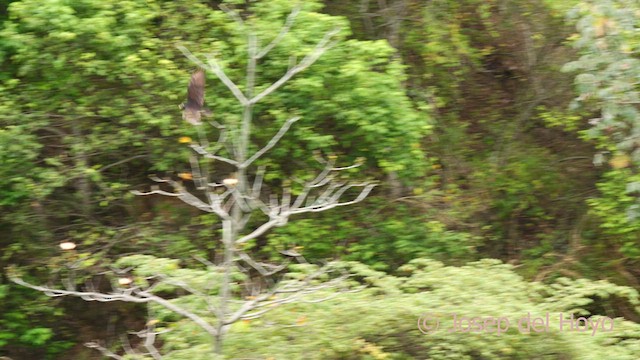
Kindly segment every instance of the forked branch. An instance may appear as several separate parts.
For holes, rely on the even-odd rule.
[[[252,164],[256,160],[276,145],[277,143],[288,130],[292,124],[300,119],[300,117],[295,117],[286,121],[280,129],[265,146],[244,162],[237,167],[241,168],[245,168]]]
[[[304,70],[314,63],[318,58],[334,45],[332,38],[340,31],[340,27],[326,33],[325,35],[316,46],[312,52],[305,56],[300,63],[290,68],[282,77],[249,101],[250,104],[255,104],[276,90],[290,79],[296,74]]]

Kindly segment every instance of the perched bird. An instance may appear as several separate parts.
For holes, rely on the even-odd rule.
[[[205,83],[205,75],[204,71],[200,69],[193,73],[190,80],[187,91],[187,101],[180,105],[180,107],[183,111],[183,119],[193,125],[200,125],[202,115],[210,115],[211,113],[208,109],[204,107]]]

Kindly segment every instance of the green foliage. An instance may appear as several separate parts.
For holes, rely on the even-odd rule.
[[[431,93],[433,97],[430,102],[438,108],[447,108],[453,110],[459,110],[456,103],[461,93],[461,87],[465,78],[471,71],[471,66],[478,65],[482,57],[487,54],[487,49],[480,49],[472,44],[475,36],[483,36],[481,31],[473,31],[474,26],[480,27],[490,23],[482,21],[486,18],[487,8],[482,6],[476,6],[481,3],[475,0],[463,1],[446,1],[431,2],[417,12],[421,26],[408,25],[406,39],[406,51],[416,52],[419,56],[418,68],[421,72],[413,75],[418,82],[425,83],[429,92],[425,94],[415,94],[421,97]]]
[[[638,238],[640,235],[640,221],[636,218],[637,196],[637,191],[629,191],[632,186],[640,181],[638,174],[633,174],[627,169],[619,169],[608,172],[598,187],[602,195],[597,198],[590,199],[589,204],[594,214],[600,218],[602,222],[600,226],[604,233],[609,239],[600,239],[601,242],[606,240],[615,242],[615,246],[622,255],[631,258],[636,259],[640,259],[640,247],[638,244]]]
[[[346,293],[326,302],[290,304],[273,310],[258,319],[241,322],[233,326],[228,342],[228,358],[256,357],[287,359],[401,359],[418,358],[441,359],[524,359],[539,358],[598,359],[604,352],[617,359],[634,359],[640,344],[638,325],[616,317],[614,331],[593,333],[559,330],[559,313],[566,317],[572,314],[591,315],[595,320],[598,315],[615,317],[615,315],[584,311],[584,306],[595,299],[615,295],[630,302],[639,312],[637,291],[605,282],[559,280],[550,286],[527,282],[513,272],[512,267],[495,260],[485,260],[459,267],[449,267],[430,259],[416,259],[400,268],[398,276],[386,275],[356,263],[345,264],[359,282],[369,284],[370,288],[354,293]],[[170,326],[174,330],[163,336],[167,348],[174,349],[168,359],[205,359],[208,346],[196,330],[183,320]],[[512,324],[504,334],[465,333],[450,333],[452,314],[462,317],[506,317]],[[534,317],[550,316],[549,331],[529,334],[520,333],[516,322],[528,314]],[[441,318],[440,330],[427,334],[420,333],[416,325],[419,317],[427,313]]]
[[[588,308],[594,305],[596,299],[602,302],[597,306],[606,308],[607,299],[615,297],[628,301],[631,306],[636,311],[640,310],[640,296],[637,290],[624,286],[618,286],[607,281],[593,281],[585,279],[578,279],[574,280],[566,278],[561,278],[544,290],[549,296],[544,300],[548,305],[556,309],[582,315],[594,315]],[[606,315],[614,316],[615,314],[610,313]]]
[[[576,75],[575,82],[579,97],[575,99],[576,104],[582,104],[600,113],[599,117],[592,120],[593,125],[588,134],[594,138],[604,134],[606,139],[601,146],[614,145],[616,149],[630,154],[636,163],[640,161],[640,152],[635,149],[633,137],[634,129],[637,125],[637,107],[638,91],[637,80],[640,76],[637,57],[640,43],[635,35],[637,31],[637,4],[633,1],[609,1],[605,2],[583,1],[574,8],[570,14],[577,22],[578,33],[573,37],[574,45],[582,55],[578,60],[566,64],[565,71],[580,72]]]
[[[539,111],[538,116],[544,121],[547,126],[554,127],[558,126],[563,128],[571,132],[575,132],[581,128],[580,123],[582,119],[580,116],[571,113],[566,111],[560,111],[556,109],[548,109],[541,105],[537,110]]]
[[[188,166],[188,146],[177,143],[180,136],[199,137],[195,130],[181,122],[179,109],[192,66],[175,47],[181,44],[197,54],[214,53],[231,79],[244,88],[243,74],[246,64],[244,31],[223,12],[197,1],[40,1],[25,0],[10,3],[7,20],[0,30],[0,62],[5,70],[0,77],[0,125],[0,159],[5,165],[0,170],[0,193],[3,215],[0,227],[8,232],[2,254],[4,260],[60,266],[69,259],[54,253],[53,244],[64,239],[74,240],[79,246],[78,258],[84,269],[97,269],[115,254],[147,251],[159,254],[167,250],[175,255],[209,255],[217,250],[217,232],[210,220],[197,218],[174,203],[139,208],[127,190],[146,185],[150,172],[170,176]],[[399,173],[406,182],[423,174],[424,163],[420,141],[429,130],[428,116],[415,110],[401,87],[404,69],[387,43],[344,40],[350,34],[345,19],[319,13],[320,2],[306,2],[292,29],[270,55],[261,60],[258,89],[264,89],[287,70],[292,56],[298,59],[309,53],[327,30],[342,26],[341,41],[316,66],[297,77],[279,92],[256,106],[254,148],[259,148],[276,131],[284,119],[296,114],[304,117],[283,140],[271,159],[261,160],[271,170],[268,180],[277,185],[281,178],[294,173],[303,179],[311,175],[295,172],[315,163],[311,156],[313,149],[340,155],[340,164],[365,156],[368,160],[361,172],[378,178],[389,172]],[[256,2],[250,22],[264,46],[276,35],[293,5],[290,1]],[[240,117],[235,100],[222,83],[209,76],[207,87],[207,105],[214,110],[214,119],[233,129]],[[157,217],[145,229],[131,223],[144,216]],[[227,176],[227,169],[216,164],[213,177]],[[194,229],[202,234],[197,240],[188,235]],[[216,133],[208,133],[211,142],[218,137]]]
[[[222,275],[222,270],[216,267],[196,268],[192,269],[180,266],[180,261],[175,259],[159,258],[148,255],[130,255],[122,258],[115,262],[115,265],[121,268],[134,268],[131,272],[134,284],[146,287],[150,285],[149,279],[159,276],[162,280],[154,286],[154,292],[165,293],[173,293],[178,289],[185,287],[199,291],[200,293],[214,295],[219,292]],[[235,280],[239,281],[245,278],[242,274],[236,272],[233,276]],[[117,285],[117,279],[113,279],[115,285]]]
[[[0,129],[0,160],[4,165],[0,171],[0,182],[1,196],[0,206],[11,206],[16,205],[25,200],[34,200],[41,199],[49,195],[54,187],[59,186],[62,182],[58,174],[52,169],[44,169],[36,172],[34,164],[37,160],[39,151],[42,146],[33,134],[29,134],[25,126],[16,125]]]
[[[342,254],[341,259],[359,261],[369,265],[378,270],[391,270],[416,257],[429,257],[444,260],[456,259],[459,263],[474,258],[476,254],[475,247],[481,243],[478,237],[466,232],[449,229],[443,222],[433,220],[433,211],[424,211],[417,215],[411,203],[389,203],[371,199],[366,202],[366,209],[339,209],[332,213],[292,222],[285,227],[275,229],[268,237],[270,243],[262,250],[267,251],[283,250],[300,246],[304,254],[312,259],[330,258]],[[424,201],[419,196],[415,201]]]
[[[608,173],[598,187],[603,197],[589,201],[593,210],[603,221],[601,227],[606,235],[614,235],[620,253],[636,259],[640,251],[637,240],[639,199],[636,187],[638,177],[623,169],[630,166],[637,167],[640,162],[640,149],[636,140],[639,127],[638,112],[640,68],[638,61],[640,46],[637,35],[638,27],[637,15],[639,10],[637,1],[582,1],[570,12],[570,16],[576,21],[578,33],[573,36],[573,43],[581,55],[579,59],[566,64],[564,70],[576,73],[575,83],[578,96],[574,101],[574,107],[579,105],[589,110],[598,112],[598,116],[589,121],[592,126],[584,133],[588,138],[595,140],[600,147],[606,150],[599,157],[601,163],[603,158],[607,158],[613,170]]]
[[[1,108],[5,124],[11,125],[2,142],[22,136],[21,142],[34,144],[6,154],[8,164],[20,158],[43,159],[36,167],[20,163],[19,173],[36,174],[36,179],[7,176],[13,187],[3,200],[22,199],[30,190],[24,183],[29,181],[43,188],[41,196],[52,195],[42,203],[48,213],[65,215],[64,205],[70,204],[79,212],[92,211],[111,215],[130,205],[122,201],[129,186],[141,183],[148,172],[184,169],[188,149],[172,140],[194,131],[178,123],[179,113],[176,106],[182,99],[190,66],[174,46],[184,45],[195,53],[215,52],[230,77],[242,87],[244,33],[220,11],[190,1],[158,2],[130,1],[124,7],[119,3],[86,1],[72,2],[48,2],[22,1],[11,4],[11,18],[2,31],[5,63],[11,63],[12,77],[4,81],[1,89],[7,105]],[[344,164],[365,156],[368,161],[362,171],[378,176],[383,172],[398,172],[406,182],[424,173],[424,157],[419,140],[429,131],[428,117],[414,110],[401,85],[404,68],[393,57],[393,50],[383,42],[364,42],[351,40],[341,42],[308,71],[295,77],[282,91],[256,105],[256,135],[253,143],[256,149],[275,132],[285,118],[297,113],[303,117],[273,153],[273,157],[262,162],[270,167],[269,179],[278,179],[294,172],[300,178],[309,177],[305,166],[288,167],[292,157],[297,164],[313,164],[312,150],[343,154]],[[345,37],[348,33],[345,20],[314,12],[319,3],[306,2],[292,30],[261,64],[258,89],[264,89],[286,71],[292,55],[300,57],[308,53],[327,30],[341,25]],[[252,8],[256,16],[250,21],[263,43],[270,41],[291,9],[290,1],[257,2]],[[240,117],[233,98],[219,81],[209,79],[207,104],[215,111],[215,120],[233,128]],[[92,225],[89,229],[75,228],[89,237],[96,227]],[[217,176],[225,176],[224,167],[214,167]]]
[[[528,149],[532,152],[538,150],[541,154],[530,154],[526,157],[519,154],[512,155],[520,161],[511,161],[500,169],[490,168],[486,171],[478,174],[478,180],[482,182],[491,183],[490,189],[500,194],[494,197],[495,214],[502,219],[524,215],[530,218],[544,219],[546,210],[540,202],[544,195],[548,195],[553,198],[561,195],[564,189],[565,183],[559,180],[558,171],[549,171],[550,165],[548,160],[551,155],[542,149]]]
[[[22,347],[26,348],[44,359],[52,359],[74,344],[60,336],[54,336],[52,319],[59,318],[62,314],[60,310],[54,309],[47,305],[48,298],[44,295],[13,286],[0,283],[0,354],[8,349],[14,349]]]
[[[415,110],[406,95],[401,81],[405,80],[404,67],[393,56],[393,49],[383,41],[344,40],[349,31],[344,19],[314,12],[303,11],[296,18],[296,22],[280,44],[259,63],[260,75],[256,91],[262,90],[282,76],[290,65],[292,55],[298,59],[310,52],[324,34],[336,27],[343,29],[338,38],[338,43],[302,74],[296,76],[281,89],[263,100],[256,107],[256,135],[252,142],[255,150],[274,134],[286,118],[296,113],[302,117],[263,162],[274,172],[269,179],[279,178],[283,174],[292,174],[302,179],[309,177],[309,169],[314,167],[315,162],[311,156],[314,150],[337,154],[344,165],[363,157],[367,159],[363,171],[374,174],[378,171],[399,173],[405,183],[424,174],[424,156],[420,141],[430,130],[429,116]],[[252,8],[256,15],[250,22],[252,27],[260,30],[259,34],[276,34],[292,5],[288,1],[257,2]],[[220,51],[219,57],[224,64],[234,64],[241,70],[246,62],[242,52],[229,47],[228,51]],[[231,32],[228,42],[244,47],[244,34],[241,30]],[[243,80],[230,67],[231,79],[242,85]],[[237,113],[228,117],[227,124],[234,125],[238,117]],[[316,2],[305,2],[304,7],[317,8]],[[260,43],[267,43],[272,38],[259,36]],[[292,156],[300,166],[292,167]],[[282,20],[274,22],[274,17]]]
[[[244,248],[262,254],[265,262],[280,256],[277,250],[296,249],[312,260],[340,257],[368,264],[347,267],[360,273],[353,279],[375,286],[363,292],[342,295],[333,302],[282,307],[262,319],[232,324],[231,355],[279,357],[284,348],[290,358],[439,358],[590,358],[605,353],[612,358],[631,358],[638,353],[637,326],[623,321],[613,334],[543,334],[529,337],[510,332],[501,338],[454,334],[421,335],[414,326],[424,309],[473,315],[554,311],[596,312],[600,308],[615,308],[620,298],[637,306],[637,294],[608,283],[564,280],[549,288],[525,282],[504,265],[487,262],[452,268],[432,261],[417,260],[402,268],[399,276],[384,275],[417,257],[429,257],[454,265],[487,255],[520,262],[519,271],[531,276],[566,253],[570,239],[582,239],[580,274],[635,278],[639,251],[638,147],[638,2],[630,0],[420,1],[396,0],[384,2],[303,1],[294,26],[270,54],[259,61],[257,91],[265,89],[314,48],[325,32],[339,26],[338,43],[313,66],[256,105],[252,149],[261,148],[289,116],[303,117],[259,165],[267,165],[267,185],[277,189],[286,178],[310,179],[318,168],[312,153],[336,154],[340,166],[365,158],[363,166],[349,173],[383,181],[364,206],[296,220]],[[238,87],[245,88],[246,32],[211,2],[189,0],[167,1],[23,0],[0,3],[0,233],[0,268],[12,262],[41,269],[49,265],[57,277],[76,271],[103,271],[115,257],[114,267],[135,267],[130,275],[138,285],[147,285],[146,276],[161,274],[166,282],[154,290],[178,303],[206,314],[206,304],[180,290],[181,284],[216,296],[220,269],[193,260],[193,255],[213,259],[220,248],[218,218],[192,211],[176,201],[132,198],[129,189],[149,186],[147,175],[171,176],[188,168],[188,145],[178,143],[178,137],[201,135],[181,121],[178,108],[193,67],[175,47],[181,44],[198,55],[213,54]],[[58,335],[60,314],[22,289],[0,285],[0,351],[15,350],[37,358],[51,357],[70,345]],[[209,340],[196,326],[161,308],[151,310],[169,332],[162,339],[170,358],[211,358]],[[245,0],[226,1],[238,9],[264,46],[274,39],[294,3],[287,0],[256,1],[245,11]],[[241,116],[236,101],[223,84],[208,73],[206,101],[217,121],[226,125],[232,138]],[[557,64],[569,62],[564,69],[574,75],[580,112],[568,109],[568,82]],[[580,58],[565,43],[564,12],[573,6],[567,24],[578,26],[572,42]],[[596,161],[614,168],[603,175],[591,163],[592,148],[581,139],[601,148]],[[74,240],[80,248],[75,252],[60,254],[54,244],[64,239]],[[597,224],[580,222],[586,198]],[[226,166],[210,163],[215,179],[229,175]],[[240,295],[243,278],[238,272],[233,292]],[[308,269],[292,269],[291,281]],[[213,143],[218,133],[205,134]]]

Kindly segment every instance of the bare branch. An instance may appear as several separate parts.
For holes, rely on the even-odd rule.
[[[300,119],[300,117],[293,117],[285,122],[278,132],[276,134],[265,146],[244,162],[237,167],[241,168],[245,168],[252,164],[256,160],[261,156],[272,148],[282,137],[288,130],[292,124]]]
[[[322,201],[318,200],[314,203],[310,205],[305,207],[292,210],[290,214],[295,214],[309,212],[320,212],[328,210],[336,207],[350,205],[360,202],[365,199],[372,190],[376,185],[374,184],[356,184],[346,186],[337,191],[329,200]],[[345,202],[339,202],[339,198],[348,188],[355,187],[363,187],[363,189],[357,197],[353,200]]]
[[[253,183],[251,196],[256,199],[260,196],[264,175],[266,171],[266,167],[262,166],[260,167],[259,167],[256,173],[256,176]]]
[[[289,260],[286,260],[284,264],[278,266],[262,263],[257,262],[250,257],[249,255],[242,251],[237,251],[239,257],[253,268],[258,271],[261,275],[266,277],[277,273],[285,269],[289,263]],[[269,267],[273,269],[270,271],[266,270],[265,267]]]
[[[133,350],[129,341],[128,337],[121,335],[120,337],[122,342],[122,346],[124,349],[126,354],[129,355],[134,356],[138,354]]]
[[[157,194],[167,196],[179,197],[181,195],[179,194],[173,193],[161,190],[154,190],[147,192],[143,192],[136,190],[134,190],[130,192],[135,195],[141,196],[145,196]]]
[[[181,45],[177,45],[177,48],[189,59],[201,68],[204,69],[208,69],[208,66],[202,62],[199,58],[194,55],[185,47]]]
[[[279,211],[278,206],[278,202],[277,195],[275,194],[270,194],[269,199],[269,203],[271,208],[269,214],[271,216],[278,213]]]
[[[210,310],[216,308],[210,303],[208,295],[194,288],[185,282],[171,277],[164,274],[158,274],[157,277],[161,278],[163,283],[166,284],[175,286],[181,288],[186,291],[205,300],[211,307]]]
[[[312,204],[316,204],[326,199],[328,195],[344,184],[335,184],[337,183],[330,184],[334,179],[335,176],[330,174],[333,172],[337,172],[356,168],[362,165],[362,163],[358,162],[352,165],[344,167],[334,167],[334,159],[325,160],[318,154],[314,154],[314,158],[319,162],[325,165],[324,169],[311,181],[304,184],[303,189],[292,205],[292,209],[298,209],[304,202],[312,189],[322,187],[330,183],[329,188],[314,201],[307,201],[307,208]],[[357,186],[359,185],[350,185],[350,187]]]
[[[284,25],[278,35],[265,47],[254,57],[257,59],[259,59],[263,57],[271,51],[284,37],[289,31],[294,22],[296,16],[299,14],[301,7],[300,5],[296,5],[288,16]]]
[[[221,149],[227,145],[226,127],[223,126],[214,121],[211,121],[210,124],[215,127],[219,129],[220,131],[218,139],[216,143],[217,145],[210,150],[209,151],[209,152],[214,154]],[[204,148],[206,149],[209,147],[205,146]]]
[[[141,158],[145,158],[149,155],[137,155],[130,157],[116,162],[102,167],[97,170],[97,171],[102,172],[112,167],[137,159]]]
[[[191,154],[189,157],[189,159],[194,180],[197,190],[206,190],[207,186],[207,179],[204,177],[200,168],[200,164],[197,158]]]
[[[154,360],[161,360],[163,358],[155,346],[155,341],[156,337],[160,332],[153,332],[153,325],[147,326],[145,330],[135,333],[138,337],[145,339],[144,343],[144,347],[149,351],[149,355],[151,355]],[[163,333],[167,331],[163,331]]]
[[[96,301],[105,302],[118,301],[138,303],[145,303],[154,302],[174,312],[190,319],[206,331],[213,336],[217,336],[217,330],[203,319],[199,316],[165,299],[151,293],[138,289],[129,289],[129,291],[123,291],[119,293],[111,293],[109,294],[96,292],[76,291],[56,289],[30,284],[19,278],[12,277],[11,280],[16,283],[44,293],[48,296],[52,297],[69,296],[80,297],[87,301]]]
[[[191,144],[190,147],[200,155],[204,156],[204,157],[213,159],[225,162],[229,164],[237,166],[238,162],[234,160],[219,156],[209,152],[201,146],[197,144]]]
[[[118,360],[124,360],[124,357],[122,357],[112,352],[108,349],[102,346],[97,342],[89,342],[84,344],[85,346],[86,347],[95,349],[101,352],[104,356]]]
[[[354,164],[349,166],[341,167],[337,167],[331,168],[331,171],[340,171],[352,169],[359,167],[363,164],[359,163],[356,163]]]
[[[200,262],[204,265],[208,267],[210,267],[214,269],[217,267],[215,264],[208,260],[200,256],[196,255],[192,255],[193,258]]]
[[[249,234],[242,237],[238,239],[235,243],[237,244],[241,244],[256,238],[272,228],[277,226],[282,221],[277,218],[273,218],[256,229]]]
[[[220,4],[219,7],[224,12],[233,20],[237,22],[241,27],[244,27],[245,25],[244,21],[236,11],[231,9],[224,4]]]
[[[257,198],[252,197],[250,201],[253,209],[257,208],[261,210],[264,214],[271,217],[273,215],[274,211],[267,206],[263,201]]]
[[[304,57],[300,63],[290,69],[278,80],[249,101],[250,104],[255,104],[265,97],[273,92],[294,76],[296,74],[306,69],[312,64],[325,52],[334,44],[331,41],[332,37],[336,35],[341,29],[338,28],[331,31],[327,32],[311,53]]]
[[[291,190],[289,186],[285,186],[283,190],[282,198],[280,208],[281,206],[281,213],[285,214],[289,212],[289,210],[291,203]]]
[[[142,195],[161,194],[161,195],[177,197],[184,202],[192,206],[204,211],[209,212],[213,212],[218,213],[215,208],[211,205],[207,204],[201,200],[184,189],[184,188],[174,181],[170,180],[162,180],[161,182],[169,182],[178,193],[173,193],[161,190],[153,190],[149,192],[131,191],[137,195]]]
[[[169,192],[157,189],[148,192],[132,191],[133,194],[140,195],[144,195],[161,194],[161,195],[177,197],[184,202],[194,207],[204,211],[216,214],[223,219],[229,218],[229,214],[223,209],[221,205],[224,200],[232,191],[228,191],[221,195],[216,194],[210,191],[206,191],[206,194],[210,202],[209,205],[189,192],[179,183],[170,179],[162,179],[155,176],[150,176],[151,180],[161,183],[167,183],[171,185],[176,192],[174,193]]]
[[[319,204],[328,203],[330,198],[331,198],[339,191],[343,192],[350,187],[342,182],[331,182],[324,192],[319,195],[315,203],[315,204]]]
[[[343,282],[349,276],[342,276],[331,280],[323,284],[316,286],[310,286],[311,281],[327,273],[331,272],[331,266],[327,265],[306,277],[300,286],[295,286],[291,283],[285,283],[273,289],[267,293],[260,295],[242,305],[224,324],[231,324],[241,319],[254,319],[273,309],[277,306],[295,301],[306,295],[335,287]],[[273,298],[279,294],[292,294],[281,298]],[[325,299],[316,299],[315,302],[325,301],[333,297],[328,297]],[[260,308],[265,308],[265,309],[249,313]]]
[[[231,79],[229,79],[225,72],[212,55],[204,55],[207,59],[208,63],[208,67],[230,90],[242,105],[245,106],[250,103],[249,102],[245,95]]]
[[[234,199],[243,212],[248,213],[253,209],[246,203],[245,198],[240,193],[237,188],[231,188],[233,189],[229,189]]]

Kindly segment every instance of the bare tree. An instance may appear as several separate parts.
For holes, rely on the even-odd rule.
[[[30,284],[16,276],[12,279],[17,283],[41,291],[50,296],[76,296],[88,301],[122,301],[136,303],[154,303],[189,319],[211,335],[215,352],[221,355],[224,338],[231,324],[241,320],[257,318],[278,305],[298,301],[323,301],[326,297],[309,299],[309,294],[332,295],[340,293],[334,289],[353,292],[344,286],[348,273],[331,263],[320,266],[308,265],[310,269],[303,278],[270,281],[266,289],[254,283],[252,291],[255,295],[243,300],[236,300],[232,295],[233,273],[239,270],[254,272],[267,279],[285,270],[291,261],[306,262],[301,254],[291,251],[282,252],[288,257],[280,264],[271,264],[258,261],[242,249],[242,245],[261,236],[272,228],[285,225],[292,215],[323,211],[360,202],[367,197],[375,185],[369,182],[353,182],[341,180],[341,172],[357,167],[359,163],[346,166],[337,166],[335,157],[324,158],[319,154],[313,155],[323,168],[309,181],[293,180],[284,182],[283,188],[269,192],[263,184],[266,168],[254,166],[256,161],[272,149],[299,118],[295,116],[284,122],[270,140],[255,152],[250,149],[254,105],[274,92],[295,75],[311,66],[321,55],[334,45],[338,29],[327,32],[310,53],[297,63],[293,62],[284,75],[260,92],[255,91],[256,69],[261,58],[268,54],[288,33],[300,9],[296,8],[291,12],[278,35],[265,46],[260,46],[258,37],[236,12],[223,6],[223,10],[247,33],[247,65],[244,91],[231,80],[215,57],[206,54],[203,60],[184,47],[178,47],[183,54],[200,68],[217,76],[243,107],[242,121],[235,127],[213,121],[208,122],[219,131],[219,141],[210,145],[201,124],[194,123],[198,130],[200,140],[189,145],[193,151],[191,159],[192,175],[196,192],[191,192],[179,182],[169,178],[151,177],[159,184],[146,192],[134,192],[140,196],[159,195],[172,196],[200,210],[217,215],[222,223],[222,261],[216,264],[205,259],[199,259],[210,271],[223,273],[219,282],[219,291],[214,294],[198,289],[168,274],[154,274],[134,283],[123,276],[109,293],[94,290],[89,283],[80,291],[69,281],[65,290]],[[208,310],[208,314],[203,315],[157,295],[153,291],[162,284],[170,284],[202,299]],[[163,358],[153,345],[157,332],[150,326],[136,334],[144,339],[144,355],[157,359]],[[214,162],[222,162],[234,168],[231,176],[219,183],[213,182],[207,167]],[[87,345],[100,351],[106,356],[117,359],[123,358],[96,342]],[[266,220],[254,228],[248,229],[250,217],[262,213]],[[129,345],[124,347],[127,353],[135,352]]]

